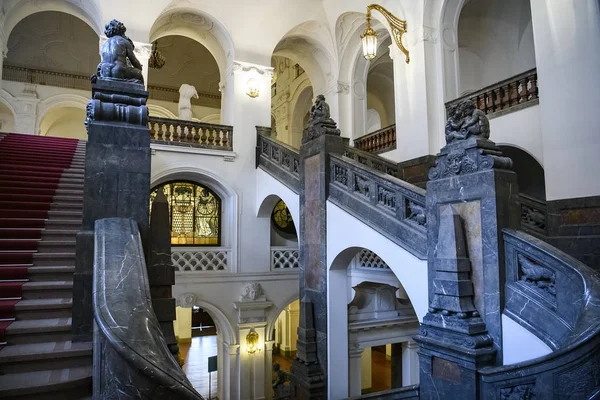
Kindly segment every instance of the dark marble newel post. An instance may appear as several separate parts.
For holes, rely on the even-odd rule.
[[[88,131],[88,141],[86,147],[83,220],[82,230],[77,234],[76,249],[76,268],[74,276],[72,325],[75,340],[83,341],[92,340],[93,325],[92,296],[94,241],[94,222],[99,219],[113,217],[129,218],[137,221],[143,244],[147,241],[150,185],[150,165],[151,161],[150,140],[148,128],[148,111],[146,104],[148,93],[144,88],[138,61],[133,53],[133,45],[125,35],[125,27],[116,20],[107,25],[105,33],[109,38],[102,48],[102,61],[99,65],[97,75],[92,76],[92,100],[88,103],[86,124]],[[134,66],[122,68],[127,64]]]
[[[504,300],[505,269],[502,229],[519,227],[520,215],[516,174],[510,170],[513,161],[503,156],[496,144],[489,140],[489,124],[484,114],[475,108],[471,101],[464,101],[450,110],[446,131],[446,144],[437,156],[436,165],[430,170],[427,194],[429,296],[430,308],[424,319],[419,336],[415,338],[420,346],[420,370],[421,398],[477,398],[476,369],[486,365],[502,365],[502,326],[501,319]]]
[[[306,316],[308,303],[314,310],[314,325],[317,360],[312,361],[303,359],[303,352],[298,351],[292,366],[291,378],[297,398],[325,399],[326,395],[327,343],[327,255],[326,232],[326,202],[329,179],[329,153],[342,154],[345,142],[330,115],[329,108],[323,96],[319,94],[312,109],[300,150],[301,163],[300,170],[300,280],[300,298],[307,300],[300,303],[300,314]],[[298,333],[313,329],[304,325],[309,318],[301,318]],[[315,361],[320,367],[321,376],[315,376]]]

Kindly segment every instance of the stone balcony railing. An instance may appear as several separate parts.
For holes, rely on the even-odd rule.
[[[172,247],[171,258],[173,265],[178,272],[231,272],[232,250],[228,248],[218,247],[184,248]]]
[[[148,126],[152,143],[160,144],[175,145],[181,146],[207,148],[209,149],[233,151],[233,127],[225,125],[211,124],[191,121],[154,117],[149,117]]]
[[[374,154],[378,154],[396,149],[396,125],[394,124],[367,134],[354,140],[354,147]]]
[[[298,271],[299,265],[299,251],[298,247],[291,247],[271,246],[271,271],[291,271],[293,270]]]
[[[451,101],[445,104],[447,115],[449,108],[466,99],[470,99],[476,104],[477,108],[484,112],[490,119],[496,117],[531,106],[538,104],[539,100],[539,89],[537,83],[537,69],[533,69],[473,92]]]

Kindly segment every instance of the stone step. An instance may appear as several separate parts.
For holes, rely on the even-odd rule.
[[[59,182],[59,187],[63,184],[70,184],[83,185],[84,183],[84,177],[79,175],[73,176],[73,174],[63,174]]]
[[[17,320],[10,324],[6,329],[5,334],[6,340],[9,345],[16,344],[24,344],[57,341],[64,341],[71,340],[72,335],[71,330],[72,322],[70,318],[52,318],[21,320]]]
[[[15,304],[15,315],[17,320],[25,320],[51,318],[67,318],[71,317],[72,311],[72,298],[52,298],[50,299],[24,299]]]
[[[90,394],[92,390],[92,366],[83,366],[79,367],[20,373],[16,373],[0,376],[0,398],[6,399],[39,400],[70,400],[84,398]]]
[[[61,179],[61,183],[58,186],[58,190],[66,189],[67,190],[83,191],[84,187],[84,183],[63,183]]]
[[[54,228],[50,229],[46,229],[42,230],[42,234],[41,237],[43,241],[70,240],[75,240],[76,236],[80,229],[56,229]]]
[[[75,252],[69,252],[67,253],[37,253],[33,254],[33,266],[75,266]]]
[[[72,280],[52,281],[30,281],[23,284],[22,289],[22,299],[37,299],[60,298],[67,298],[72,296],[73,282]]]
[[[48,213],[48,219],[65,220],[77,220],[80,224],[84,213],[80,210],[67,210],[69,211],[63,210],[49,210]]]
[[[47,231],[53,231],[51,230],[61,231],[63,230],[70,231],[74,230],[79,231],[82,224],[82,220],[72,219],[67,219],[53,218],[45,221],[45,227]]]
[[[82,202],[83,200],[83,185],[81,185],[81,187],[76,189],[70,188],[66,188],[58,187],[55,192],[54,202],[55,201],[57,201],[57,197],[61,197],[63,196],[75,198],[79,198]]]
[[[49,342],[13,345],[6,346],[0,353],[0,375],[4,375],[10,373],[17,373],[28,372],[52,369],[58,369],[88,366],[92,365],[92,342],[83,342],[73,343],[70,341],[62,341],[58,342]]]
[[[73,236],[71,236],[72,240],[43,240],[38,243],[38,253],[62,253],[75,252],[76,248],[76,242]]]
[[[52,203],[50,211],[77,211],[82,212],[83,210],[83,202],[78,203],[80,204],[74,203],[70,203],[61,202],[57,203]]]
[[[37,266],[33,267],[29,267],[28,271],[29,277],[29,281],[33,282],[54,281],[67,281],[73,279],[73,274],[75,270],[74,266]]]

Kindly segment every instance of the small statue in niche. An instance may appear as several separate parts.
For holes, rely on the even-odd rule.
[[[188,121],[192,120],[191,99],[192,97],[197,99],[199,97],[195,87],[191,85],[187,84],[182,84],[179,90],[180,96],[178,105],[179,113],[179,119]]]
[[[98,78],[109,80],[116,80],[125,81],[143,84],[142,66],[134,53],[134,45],[131,39],[125,36],[126,28],[122,23],[116,20],[112,20],[106,25],[104,34],[109,38],[102,46],[101,51],[101,61],[98,66],[96,75],[91,76],[93,82]]]
[[[486,116],[481,110],[477,109],[473,101],[468,99],[449,107],[448,112],[449,114],[445,129],[445,133],[446,143],[448,144],[456,140],[464,140],[472,136],[479,136],[485,139],[489,139],[490,134],[489,121]]]

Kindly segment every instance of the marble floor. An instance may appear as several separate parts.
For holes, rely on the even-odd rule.
[[[180,344],[180,350],[185,360],[183,370],[194,387],[205,399],[209,400],[209,384],[208,361],[208,357],[217,355],[217,336],[203,336],[199,337],[193,337],[191,343],[185,344]],[[212,373],[211,386],[211,399],[217,399],[217,394],[218,374],[216,371]]]

